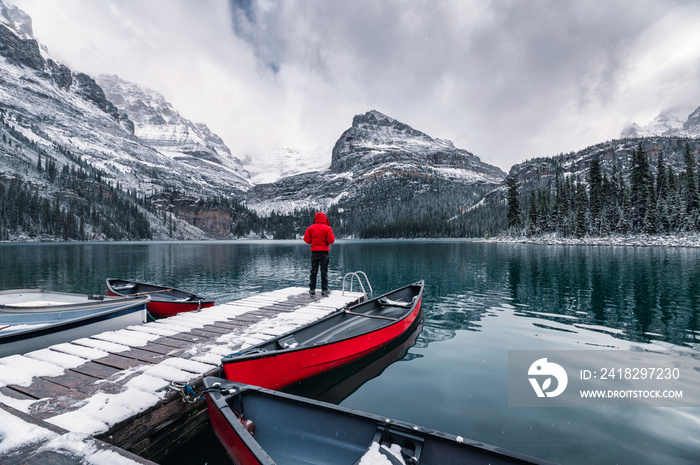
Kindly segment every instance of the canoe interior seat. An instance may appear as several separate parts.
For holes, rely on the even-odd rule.
[[[378,299],[378,303],[384,306],[400,307],[405,308],[410,308],[413,304],[413,302],[409,302],[397,301],[388,299],[385,297]]]
[[[127,283],[129,284],[116,285],[112,285],[112,289],[120,291],[124,290],[128,290],[132,289],[136,287],[136,284],[134,283]]]
[[[298,342],[295,338],[293,334],[284,338],[282,338],[277,341],[279,345],[280,348],[285,349],[289,349],[297,347],[299,343]]]
[[[423,439],[406,432],[394,430],[381,425],[378,427],[372,442],[363,456],[356,462],[352,465],[358,465],[362,463],[388,463],[392,465],[419,465],[419,461],[423,446]]]

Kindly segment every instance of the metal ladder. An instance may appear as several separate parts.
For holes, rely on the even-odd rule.
[[[362,281],[361,277],[363,277],[369,289],[369,297],[371,300],[373,297],[373,290],[368,278],[366,274],[362,271],[350,272],[345,275],[343,279],[343,284],[342,295],[345,295],[346,281],[349,277],[349,292],[353,292],[353,284],[356,279],[358,284],[361,289],[365,300],[368,296],[368,294]]]

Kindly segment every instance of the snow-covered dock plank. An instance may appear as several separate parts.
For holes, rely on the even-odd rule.
[[[0,422],[17,426],[0,432],[0,459],[31,454],[54,452],[49,444],[58,444],[70,438],[80,446],[65,456],[74,457],[56,463],[84,463],[102,454],[120,453],[118,449],[106,450],[113,446],[136,454],[146,459],[160,460],[167,449],[185,436],[196,434],[206,424],[207,414],[201,402],[184,403],[175,387],[186,383],[199,390],[203,376],[217,374],[222,356],[269,339],[314,321],[357,301],[362,294],[334,292],[329,297],[309,296],[307,288],[286,288],[145,324],[108,332],[24,354],[0,358]],[[128,452],[119,458],[119,463],[131,464]],[[37,436],[14,434],[15,430],[36,432]],[[26,418],[33,418],[35,424],[24,425]],[[88,454],[81,457],[80,450]]]

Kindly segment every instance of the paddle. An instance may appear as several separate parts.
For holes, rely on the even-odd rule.
[[[0,326],[0,330],[2,330],[10,327],[12,325],[7,325],[3,326]]]

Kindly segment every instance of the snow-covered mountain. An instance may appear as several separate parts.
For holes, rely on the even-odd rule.
[[[249,173],[244,169],[240,161],[232,155],[230,150],[221,138],[210,131],[206,124],[200,123],[196,124],[185,118],[159,93],[122,79],[115,75],[99,75],[96,81],[104,91],[107,99],[111,102],[134,123],[134,135],[143,143],[158,150],[161,154],[199,171],[209,179],[221,178],[223,182],[231,183],[242,191],[248,190],[251,186]]]
[[[362,218],[369,223],[393,223],[423,219],[431,215],[448,218],[478,202],[484,194],[502,182],[507,175],[497,167],[486,164],[468,151],[456,148],[451,142],[433,138],[375,110],[354,117],[352,126],[341,135],[334,148],[330,167],[322,171],[305,173],[285,178],[273,183],[255,186],[248,194],[247,206],[265,215],[274,211],[286,213],[298,208],[318,208],[326,210],[331,208],[358,221]]]
[[[253,184],[263,184],[272,183],[283,178],[311,171],[320,171],[328,167],[328,163],[327,158],[328,152],[322,148],[306,152],[294,149],[281,147],[275,147],[267,159],[257,159],[253,160],[249,155],[242,160],[243,167],[250,173],[250,179]]]
[[[653,121],[644,126],[640,126],[634,123],[624,128],[620,136],[621,139],[630,138],[662,136],[671,137],[700,137],[700,106],[696,110],[686,117],[671,111],[664,111],[655,117]]]
[[[484,163],[477,157],[465,150],[455,148],[451,141],[432,138],[426,134],[375,110],[355,116],[351,127],[342,134],[333,149],[330,171],[334,173],[353,172],[367,172],[372,166],[390,164],[393,169],[413,168],[423,165],[438,170],[442,170],[444,174],[474,181],[497,182],[503,179],[504,173],[498,168]]]
[[[143,113],[134,111],[134,120],[126,111],[133,111],[139,100],[123,93],[123,106],[119,108],[108,98],[100,85],[91,76],[73,71],[53,58],[33,37],[30,17],[17,8],[0,3],[0,105],[5,111],[4,119],[11,127],[57,163],[59,169],[72,164],[66,152],[104,171],[125,189],[132,189],[145,195],[153,195],[164,190],[185,192],[193,196],[226,195],[240,195],[250,188],[247,173],[233,157],[221,140],[201,125],[192,124],[170,108],[171,118],[166,118],[168,103],[145,91],[140,94],[150,98],[141,100]],[[36,164],[40,155],[29,146],[26,150],[7,151],[0,159],[0,173],[5,172],[7,176],[27,176],[12,163],[15,157]],[[155,117],[160,114],[164,124],[144,123],[146,116]]]

